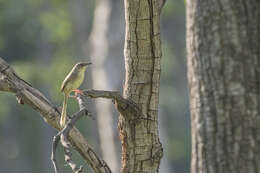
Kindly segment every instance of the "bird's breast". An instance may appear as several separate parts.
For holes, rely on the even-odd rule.
[[[71,92],[71,91],[76,89],[79,88],[82,83],[84,79],[84,71],[82,72],[80,71],[79,73],[71,74],[74,75],[73,78],[74,79],[67,83],[67,84],[65,88],[66,91],[64,92],[69,92],[67,93]]]

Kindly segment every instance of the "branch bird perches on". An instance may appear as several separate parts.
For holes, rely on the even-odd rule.
[[[60,115],[60,111],[38,90],[34,88],[29,84],[20,78],[15,72],[9,64],[5,62],[1,57],[0,60],[0,91],[10,92],[15,94],[17,99],[20,104],[26,104],[31,107],[38,112],[39,112],[44,121],[54,128],[60,131],[63,128],[59,125]],[[107,164],[99,157],[88,143],[84,136],[81,134],[77,128],[73,127],[70,132],[68,140],[73,146],[80,154],[89,166],[97,173],[109,173],[111,172]]]
[[[31,107],[38,112],[39,112],[44,121],[54,128],[60,131],[62,128],[59,123],[61,113],[40,91],[32,87],[30,84],[19,77],[8,63],[6,63],[0,56],[0,91],[15,93],[18,103],[22,104],[26,104]],[[101,159],[95,152],[84,137],[76,127],[72,127],[69,133],[68,141],[80,154],[87,163],[93,170],[96,173],[112,173],[106,162]],[[127,118],[138,118],[136,117],[128,117],[132,114],[128,113],[130,112],[137,116],[141,114],[140,108],[132,101],[128,99],[123,98],[118,92],[112,91],[88,90],[84,90],[83,94],[92,98],[105,98],[112,99],[114,103],[116,108],[120,113],[123,116]]]

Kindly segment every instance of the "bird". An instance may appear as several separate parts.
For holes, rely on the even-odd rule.
[[[63,92],[64,96],[64,98],[62,110],[60,121],[60,126],[63,127],[65,126],[66,120],[66,115],[67,103],[70,93],[73,91],[77,93],[81,93],[80,89],[79,91],[78,89],[82,83],[84,79],[85,75],[86,68],[91,64],[93,63],[89,62],[80,62],[75,65],[74,66],[68,75],[67,75],[62,83],[60,90]]]

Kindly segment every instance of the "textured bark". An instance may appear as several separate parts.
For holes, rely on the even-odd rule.
[[[255,173],[260,172],[260,100],[260,21],[260,2],[257,0],[246,1],[240,0],[210,0],[206,1],[190,0],[187,3],[187,41],[188,63],[188,75],[190,90],[190,100],[192,135],[192,158],[191,169],[193,173],[215,172],[228,173]]]
[[[142,111],[140,114],[132,114],[125,116],[121,114],[119,118],[119,122],[118,126],[120,131],[120,137],[122,145],[122,167],[121,172],[126,173],[131,172],[138,172],[149,173],[158,172],[159,168],[160,160],[162,156],[162,147],[159,140],[158,127],[158,110],[160,70],[161,51],[159,19],[160,15],[159,2],[156,0],[125,0],[125,10],[126,26],[125,47],[124,51],[125,57],[125,64],[126,72],[124,90],[124,98],[132,100],[139,105]]]

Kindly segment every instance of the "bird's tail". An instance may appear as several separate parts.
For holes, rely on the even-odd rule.
[[[64,127],[66,122],[66,113],[67,105],[68,95],[66,94],[64,94],[64,98],[62,110],[60,121],[61,128],[62,127]]]

